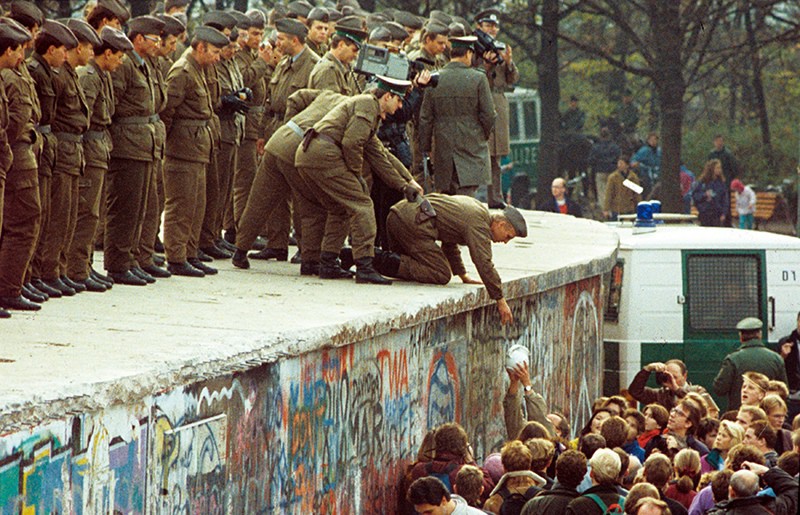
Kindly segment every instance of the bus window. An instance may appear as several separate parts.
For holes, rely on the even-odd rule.
[[[537,107],[535,101],[532,100],[523,102],[525,137],[526,140],[532,140],[539,139],[539,133]]]
[[[509,129],[510,141],[517,141],[521,139],[520,132],[519,115],[518,104],[515,102],[511,102],[509,108]]]

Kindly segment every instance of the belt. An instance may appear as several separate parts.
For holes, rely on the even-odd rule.
[[[315,129],[311,128],[304,133],[303,140],[301,146],[304,152],[306,151],[311,141],[317,138],[332,144],[341,150],[341,144],[328,135],[317,132]]]
[[[134,116],[122,117],[114,118],[113,122],[122,125],[142,125],[154,123],[158,119],[158,115],[154,115],[150,116]]]
[[[257,106],[253,107],[250,107],[249,112],[248,110],[249,113],[258,114],[262,114],[266,112],[266,107],[264,106]]]
[[[304,136],[304,132],[300,126],[296,123],[291,120],[286,123],[288,127],[298,135],[302,138]]]
[[[36,125],[35,128],[40,134],[48,134],[52,132],[51,125]]]
[[[210,120],[188,119],[174,119],[173,122],[173,126],[198,127],[205,127],[209,125]]]
[[[104,139],[106,134],[105,131],[100,131],[90,130],[83,134],[83,141],[101,140]]]
[[[82,142],[83,138],[81,134],[77,134],[65,132],[53,132],[53,135],[57,137],[58,140],[67,141],[79,143]]]

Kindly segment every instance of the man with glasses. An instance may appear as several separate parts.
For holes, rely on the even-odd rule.
[[[566,194],[567,191],[565,179],[558,177],[553,180],[551,184],[551,198],[540,207],[539,206],[538,210],[571,215],[578,217],[582,217],[582,209],[579,204],[570,199]]]

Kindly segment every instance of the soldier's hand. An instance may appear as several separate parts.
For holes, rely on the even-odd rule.
[[[263,60],[268,64],[270,64],[272,59],[272,45],[267,41],[265,41],[260,44],[258,55]]]
[[[424,191],[423,187],[418,184],[417,181],[412,179],[408,184],[410,186],[416,190],[419,194],[420,195],[424,195]]]
[[[510,65],[512,62],[512,49],[510,45],[506,45],[506,50],[502,53],[504,60]]]
[[[500,313],[501,323],[503,325],[509,324],[513,323],[513,315],[505,299],[502,298],[497,300],[497,306]]]
[[[264,138],[258,138],[256,144],[257,153],[259,156],[264,155],[266,142]]]
[[[464,284],[483,284],[481,280],[472,278],[472,277],[465,273],[458,276],[460,277],[460,278]]]

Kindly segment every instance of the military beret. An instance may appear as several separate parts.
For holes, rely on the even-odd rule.
[[[376,85],[381,89],[400,96],[405,96],[412,84],[410,81],[398,79],[380,75],[376,75],[375,78]]]
[[[511,224],[515,231],[517,237],[526,238],[528,233],[526,221],[518,209],[510,205],[508,205],[501,211],[506,220]]]
[[[165,12],[172,8],[181,8],[187,6],[190,0],[165,0],[164,8]]]
[[[386,28],[382,26],[378,26],[371,31],[369,35],[369,40],[372,42],[389,42],[393,40],[392,35],[390,31]]]
[[[263,11],[259,9],[252,9],[246,13],[251,23],[251,27],[263,29],[266,27],[266,17]]]
[[[429,20],[436,21],[445,25],[449,25],[452,21],[452,17],[448,14],[442,11],[438,10],[432,10],[429,15]]]
[[[392,19],[386,15],[382,13],[369,13],[366,17],[366,24],[369,29],[373,28],[387,21]]]
[[[156,35],[160,36],[165,27],[165,23],[156,17],[148,15],[143,15],[131,19],[128,24],[128,35],[133,34],[137,34]]]
[[[306,18],[309,22],[314,21],[319,21],[327,23],[330,19],[330,15],[328,9],[324,7],[314,7],[308,14]]]
[[[277,3],[273,7],[269,12],[268,21],[268,25],[274,26],[278,20],[286,17],[288,13],[288,8],[284,4]]]
[[[340,0],[337,4],[337,8],[341,11],[344,7],[348,7],[361,10],[361,6],[357,0]]]
[[[164,23],[164,28],[162,32],[166,36],[172,35],[177,36],[181,34],[186,31],[185,25],[179,20],[177,16],[173,15],[160,14],[155,16]]]
[[[9,14],[10,17],[20,22],[25,26],[42,25],[45,19],[43,12],[35,5],[31,2],[23,0],[18,0],[11,3]]]
[[[452,23],[459,23],[465,27],[468,28],[470,27],[470,24],[468,20],[460,16],[452,16],[451,24]]]
[[[295,19],[289,18],[282,18],[282,19],[275,21],[276,31],[305,38],[308,32],[308,28],[301,22]]]
[[[408,27],[417,30],[422,28],[424,21],[424,19],[407,11],[398,10],[394,15],[394,21],[399,23],[405,27]]]
[[[339,20],[343,17],[343,14],[338,10],[331,8],[327,8],[328,12],[329,20],[335,22]]]
[[[363,13],[363,12],[364,11],[359,8],[354,7],[345,5],[340,9],[343,17],[350,16],[357,16]]]
[[[68,49],[74,48],[78,46],[78,40],[70,29],[65,25],[59,22],[52,20],[45,20],[39,33],[39,36],[49,36],[53,38]]]
[[[228,12],[217,10],[208,12],[204,15],[203,20],[204,25],[213,27],[220,30],[227,29],[232,29],[236,26],[237,22],[236,18]]]
[[[442,35],[448,35],[449,29],[448,25],[441,23],[436,21],[428,20],[424,26],[424,30],[425,34]]]
[[[404,40],[408,37],[408,33],[403,25],[393,21],[389,21],[381,24],[381,27],[389,31],[391,35],[393,40]]]
[[[102,42],[93,28],[85,21],[77,19],[69,19],[66,25],[73,33],[79,42],[89,43],[94,47],[98,47],[102,45]]]
[[[304,0],[297,0],[287,4],[288,12],[290,16],[306,18],[314,7],[314,6]]]
[[[457,37],[462,37],[467,35],[468,33],[466,26],[459,22],[452,22],[448,27],[448,35],[450,38]]]
[[[763,323],[760,319],[753,317],[748,317],[743,319],[737,324],[736,329],[740,331],[744,331],[759,330],[763,328]]]
[[[246,30],[252,26],[252,22],[248,16],[243,13],[239,11],[234,10],[230,10],[229,13],[231,15],[236,19],[236,26],[237,28]]]
[[[496,9],[487,9],[477,14],[474,19],[475,23],[493,23],[499,26],[500,20],[499,20],[501,12]]]
[[[472,48],[477,41],[477,37],[473,36],[457,36],[453,37],[449,37],[449,41],[453,47]]]
[[[131,17],[130,11],[124,6],[120,0],[98,0],[96,6],[90,13],[88,17],[91,17],[93,12],[98,8],[102,8],[108,11],[122,23],[126,23]]]
[[[171,16],[179,21],[184,27],[184,28],[188,26],[188,21],[186,13],[182,12],[177,12],[171,15],[169,16]]]
[[[230,42],[228,37],[224,33],[213,27],[205,25],[196,27],[192,42],[201,41],[219,48],[226,47]]]
[[[0,18],[0,41],[9,41],[16,45],[22,44],[32,39],[32,35],[22,24],[11,18]]]
[[[133,46],[131,42],[123,32],[110,26],[105,26],[100,32],[99,36],[103,44],[118,52],[127,52],[133,49]]]

